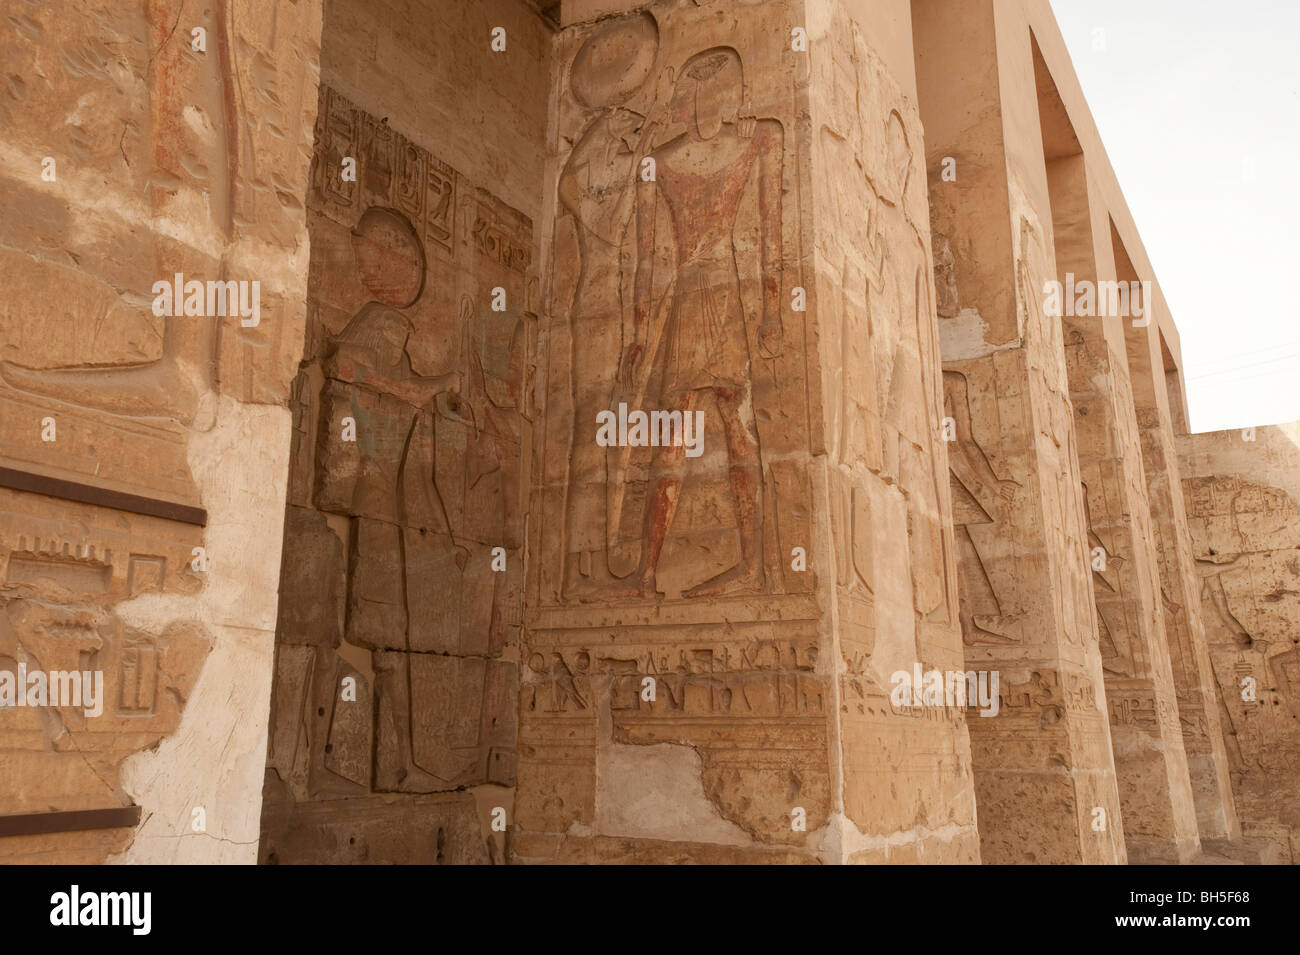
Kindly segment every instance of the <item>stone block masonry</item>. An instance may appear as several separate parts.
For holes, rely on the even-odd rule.
[[[1188,436],[1177,331],[1044,0],[298,0],[294,3],[69,0],[58,16],[30,3],[0,24],[6,92],[0,103],[0,675],[0,718],[0,860],[17,862],[1025,864],[1296,860],[1297,699],[1296,427]],[[63,681],[55,697],[17,685],[35,673]],[[1075,295],[1124,287],[1123,309]],[[68,680],[95,689],[91,704],[61,692]]]

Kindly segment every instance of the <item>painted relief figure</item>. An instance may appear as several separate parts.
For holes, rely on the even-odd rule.
[[[741,557],[735,565],[685,592],[686,597],[762,590],[763,493],[759,449],[752,400],[750,356],[733,231],[746,185],[756,172],[761,233],[762,315],[756,338],[760,352],[769,357],[778,344],[781,253],[781,192],[783,133],[779,122],[741,117],[744,83],[741,60],[734,48],[718,47],[693,56],[681,69],[670,108],[672,122],[686,125],[686,131],[653,150],[654,178],[638,180],[636,202],[636,263],[632,340],[623,357],[623,383],[638,399],[645,394],[657,358],[662,363],[658,408],[690,414],[709,394],[715,399],[725,440]],[[661,553],[679,503],[685,460],[683,446],[657,447],[652,465],[640,563],[627,589],[643,596],[654,596]],[[662,301],[651,307],[658,202],[665,204],[676,250],[675,268]]]
[[[620,333],[625,302],[622,277],[635,201],[634,181],[639,159],[645,155],[657,124],[624,105],[641,90],[652,71],[658,51],[657,27],[651,16],[642,14],[612,20],[584,43],[574,60],[569,79],[573,95],[582,106],[597,111],[579,136],[559,176],[558,201],[573,221],[579,267],[571,298],[567,303],[571,341],[571,390],[574,408],[566,496],[564,594],[579,600],[594,597],[635,565],[637,553],[610,558],[613,550],[635,550],[634,541],[620,548],[615,517],[622,498],[608,477],[607,452],[592,441],[592,427],[598,413],[611,407],[621,346]]]

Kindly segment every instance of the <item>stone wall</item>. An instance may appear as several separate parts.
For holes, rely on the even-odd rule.
[[[1300,689],[1300,583],[1300,422],[1284,425],[1179,436],[1178,447],[1205,629],[1214,671],[1232,781],[1243,836],[1258,843],[1269,860],[1300,862]]]
[[[1295,637],[1300,425],[1188,436],[1177,334],[1045,0],[299,0],[287,3],[74,0],[75,16],[27,3],[0,23],[5,91],[0,103],[0,776],[0,860],[65,862],[423,863],[672,862],[874,863],[1296,861],[1300,638]],[[1144,321],[1053,314],[1045,285],[1066,278],[1149,282]],[[93,699],[49,699],[54,686],[98,689]]]
[[[535,15],[516,4],[423,3],[409,10],[340,1],[326,9],[321,91],[306,220],[311,246],[307,336],[291,404],[294,416],[261,854],[263,862],[484,862],[504,859],[504,822],[513,808],[525,507],[537,287],[532,219],[497,196],[502,189],[536,210],[545,97],[525,77],[546,70],[547,32]],[[489,25],[506,29],[506,53],[489,49]],[[460,87],[471,89],[468,123],[457,120],[466,110]]]
[[[0,106],[0,270],[6,289],[0,318],[0,669],[102,673],[101,714],[76,706],[0,709],[0,813],[11,814],[140,807],[138,825],[39,834],[0,839],[5,861],[255,862],[290,431],[289,389],[304,337],[308,260],[304,208],[317,89],[320,2],[269,5],[238,0],[201,11],[173,0],[127,3],[86,1],[54,7],[24,4],[0,24],[7,90]],[[244,296],[223,303],[206,289],[209,282],[243,283]]]
[[[999,672],[1004,700],[999,715],[972,723],[971,737],[982,852],[985,862],[1123,862],[1126,856],[1097,628],[1078,440],[1074,424],[1063,324],[1044,310],[1043,285],[1057,273],[1052,215],[1028,24],[1017,5],[936,0],[913,5],[919,94],[925,127],[939,332],[943,362],[945,411],[951,437],[949,460],[959,558],[960,619],[967,667]],[[943,170],[950,158],[956,178],[945,178]]]

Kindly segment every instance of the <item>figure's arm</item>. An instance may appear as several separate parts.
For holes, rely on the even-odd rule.
[[[446,391],[456,391],[459,385],[459,376],[453,372],[449,374],[427,377],[418,377],[397,381],[385,382],[385,388],[416,407],[425,407],[439,394]]]
[[[558,186],[558,194],[559,204],[576,219],[580,218],[579,180],[575,162],[572,155],[561,173]],[[575,148],[575,154],[580,145]]]
[[[368,349],[359,349],[342,342],[326,360],[324,370],[327,377],[350,383],[362,384],[371,389],[398,397],[417,407],[422,407],[430,402],[437,394],[447,390],[458,390],[460,376],[454,373],[429,377],[415,375],[405,358],[396,376],[375,370],[373,356]]]
[[[867,264],[866,274],[869,287],[877,292],[884,288],[885,245],[880,226],[881,204],[879,198],[873,196],[871,210],[868,225]]]
[[[761,262],[762,282],[762,317],[759,333],[760,346],[773,346],[780,331],[782,256],[782,193],[783,129],[777,121],[760,121],[759,170],[758,198],[762,238]]]

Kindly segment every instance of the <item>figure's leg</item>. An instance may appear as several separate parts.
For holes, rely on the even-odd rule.
[[[444,782],[416,764],[412,718],[411,653],[403,651],[378,650],[372,653],[375,672],[376,716],[375,728],[376,740],[373,789],[378,792],[433,792],[446,787]]]
[[[760,591],[764,586],[763,559],[763,494],[758,440],[749,388],[740,386],[715,389],[729,456],[729,474],[734,497],[741,552],[740,560],[731,568],[685,592],[687,597],[716,595],[724,591]]]
[[[637,575],[643,595],[648,596],[657,591],[656,581],[657,567],[665,540],[672,524],[679,501],[684,472],[684,448],[671,446],[658,451],[652,473],[651,494],[646,513],[643,535],[644,556]]]
[[[658,448],[651,474],[650,491],[643,532],[643,560],[637,575],[641,583],[642,596],[657,594],[656,574],[662,549],[672,525],[679,502],[684,473],[685,448],[682,444]],[[697,395],[692,391],[680,396],[673,404],[671,410],[680,410],[683,417],[691,413],[696,403]]]
[[[681,445],[660,446],[656,449],[652,465],[642,536],[642,556],[638,569],[625,583],[613,585],[601,591],[607,596],[621,596],[632,595],[649,597],[657,594],[657,566],[678,505],[684,474],[685,447]],[[683,418],[693,410],[696,400],[696,392],[686,392],[676,397],[669,409],[681,411]]]
[[[594,392],[586,384],[578,383],[575,387],[575,407],[569,454],[568,487],[565,503],[565,543],[563,592],[566,599],[581,599],[584,593],[591,593],[606,575],[602,574],[604,557],[602,545],[605,537],[604,518],[607,477],[605,463],[606,449],[595,444],[596,415],[609,406],[609,396]]]
[[[309,727],[309,781],[312,792],[357,795],[364,789],[360,784],[337,773],[327,766],[326,759],[339,691],[342,661],[334,647],[318,646],[313,649],[313,664],[309,681],[311,692],[308,700],[311,710],[306,716],[306,722]]]

